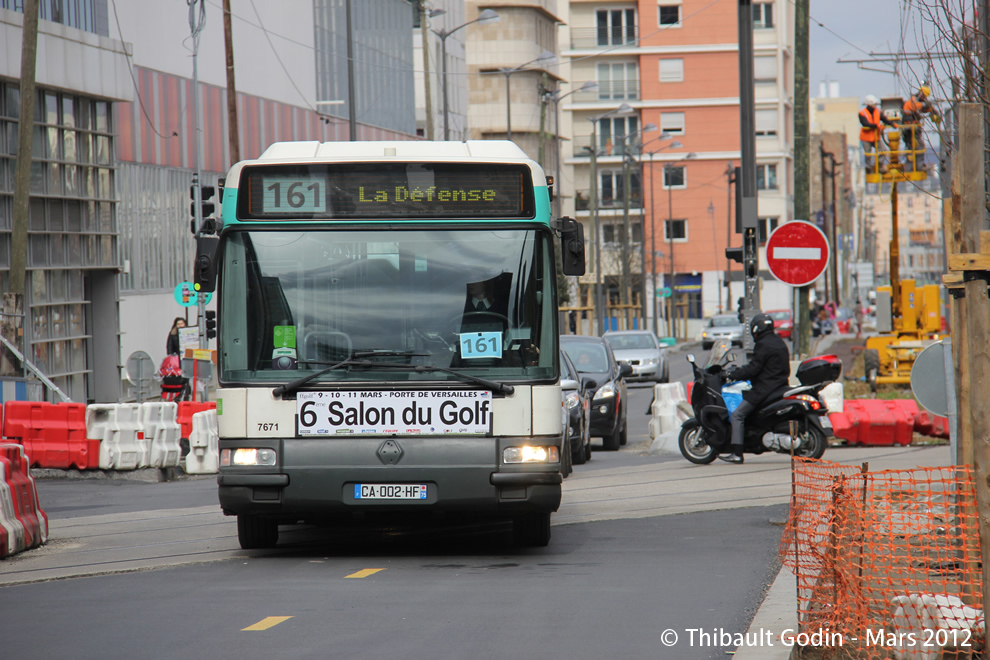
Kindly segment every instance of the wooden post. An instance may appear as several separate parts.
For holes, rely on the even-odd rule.
[[[985,414],[982,399],[990,386],[990,344],[985,340],[990,330],[990,302],[987,279],[990,274],[990,241],[981,241],[981,233],[987,225],[984,197],[984,139],[983,106],[975,104],[961,104],[959,111],[959,149],[954,171],[956,178],[953,183],[953,201],[958,180],[959,200],[959,226],[952,228],[953,252],[948,256],[950,270],[967,271],[963,286],[964,294],[965,338],[966,364],[968,368],[968,386],[958,397],[959,420],[966,420],[971,431],[972,453],[976,476],[976,491],[982,554],[983,602],[990,602],[990,489],[986,477],[990,468],[990,417]],[[974,394],[978,399],[978,405],[971,405]]]

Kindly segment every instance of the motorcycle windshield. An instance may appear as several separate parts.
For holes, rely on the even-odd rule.
[[[713,345],[707,361],[705,365],[706,368],[713,365],[722,363],[724,357],[731,347],[731,342],[727,340],[717,340]]]

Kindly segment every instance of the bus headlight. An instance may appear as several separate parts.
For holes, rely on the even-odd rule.
[[[559,449],[555,446],[522,446],[518,447],[508,447],[503,450],[503,463],[508,464],[533,463],[554,463],[559,462]]]
[[[564,402],[567,409],[573,409],[577,407],[581,404],[581,399],[580,395],[575,392],[571,392],[566,395]]]
[[[276,453],[273,449],[267,448],[239,448],[235,449],[222,449],[220,455],[220,466],[227,466],[236,465],[241,466],[274,466],[276,463]]]

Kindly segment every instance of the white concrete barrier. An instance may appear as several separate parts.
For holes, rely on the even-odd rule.
[[[86,409],[86,424],[87,438],[101,440],[100,449],[99,468],[104,469],[129,470],[147,466],[141,464],[142,458],[148,453],[145,447],[145,440],[137,438],[140,429],[139,404],[89,404]]]
[[[219,436],[216,409],[202,411],[192,415],[192,428],[189,439],[190,450],[185,459],[185,472],[189,474],[209,474],[218,472],[219,464]]]
[[[680,455],[680,451],[678,443],[679,433],[679,429],[676,431],[671,431],[659,434],[653,441],[648,451],[648,455]]]
[[[654,400],[651,408],[653,416],[650,426],[651,438],[655,439],[658,435],[672,431],[679,432],[681,424],[687,417],[679,403],[686,403],[685,388],[681,382],[657,384],[654,387]]]
[[[177,421],[177,413],[178,407],[175,402],[149,402],[141,404],[140,420],[144,431],[144,438],[149,441],[148,446],[148,455],[145,463],[151,467],[162,468],[178,466],[181,455],[180,440],[181,428]]]

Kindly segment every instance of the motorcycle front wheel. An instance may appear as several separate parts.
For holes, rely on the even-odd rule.
[[[709,464],[715,460],[717,453],[706,441],[707,432],[699,425],[689,426],[685,424],[681,429],[678,440],[679,449],[683,456],[692,463],[699,464]]]
[[[817,428],[809,424],[807,430],[798,436],[800,440],[800,447],[795,450],[795,455],[800,457],[817,459],[821,458],[825,451],[828,444],[826,436]]]

